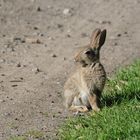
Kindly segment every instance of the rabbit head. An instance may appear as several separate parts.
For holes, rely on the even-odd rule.
[[[90,44],[84,47],[80,48],[79,52],[75,55],[75,61],[78,62],[84,67],[88,65],[91,65],[93,63],[99,62],[100,53],[100,49],[104,43],[106,38],[106,30],[105,28],[102,32],[100,29],[95,29],[92,34],[91,37]]]

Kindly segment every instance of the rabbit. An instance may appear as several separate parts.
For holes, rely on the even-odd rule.
[[[100,62],[100,50],[104,43],[106,38],[106,29],[102,30],[97,28],[92,33],[89,45],[82,47],[76,54],[74,58],[77,65],[78,63],[79,65],[79,66],[74,74],[70,76],[66,82],[65,82],[63,95],[64,97],[64,104],[66,108],[70,111],[80,113],[88,112],[91,109],[96,112],[100,111],[100,102],[101,94],[103,90],[106,80],[106,73],[103,66]]]

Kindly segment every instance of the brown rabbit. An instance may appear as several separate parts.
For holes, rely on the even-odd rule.
[[[70,77],[69,78],[65,84],[64,89],[64,103],[67,109],[77,113],[80,112],[86,112],[90,109],[92,109],[95,111],[99,111],[100,109],[100,100],[101,94],[105,84],[106,78],[106,74],[104,68],[100,62],[100,49],[103,44],[104,44],[106,37],[106,30],[101,31],[100,29],[95,29],[91,37],[90,44],[84,47],[80,48],[80,50],[75,56],[75,61],[79,63],[80,65],[75,73]]]

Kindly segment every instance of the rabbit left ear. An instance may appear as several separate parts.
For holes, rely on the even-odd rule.
[[[99,34],[100,36],[101,30],[98,28],[94,30],[91,36],[90,45],[91,48],[94,48],[97,42],[98,38]]]
[[[102,32],[100,29],[96,29],[93,33],[91,37],[90,47],[92,48],[96,48],[100,49],[103,44],[105,43],[106,35],[106,30],[105,28]]]
[[[106,32],[107,32],[105,28],[100,34],[99,41],[99,48],[105,43],[106,37]]]

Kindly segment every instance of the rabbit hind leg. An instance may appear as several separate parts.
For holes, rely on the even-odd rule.
[[[92,94],[94,95],[89,95],[89,97],[88,98],[92,109],[96,112],[100,111],[99,104],[99,100],[96,94]]]
[[[69,109],[71,111],[77,114],[80,113],[84,113],[89,111],[87,107],[85,106],[80,105],[82,106],[76,106],[72,105]]]

